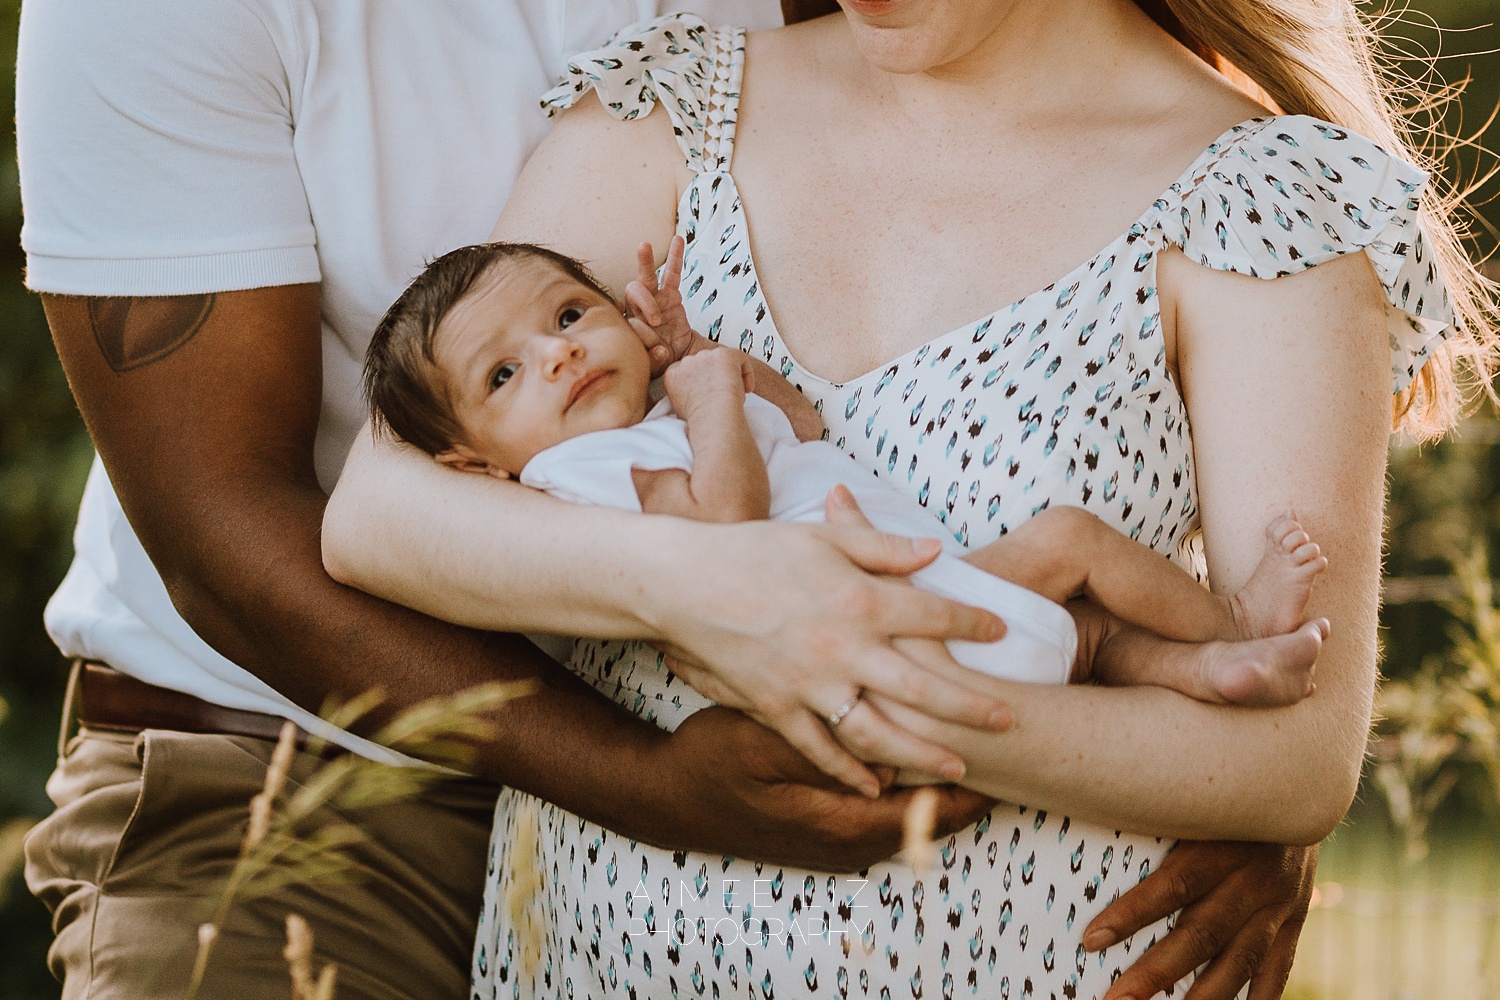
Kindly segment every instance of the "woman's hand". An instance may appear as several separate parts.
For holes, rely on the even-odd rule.
[[[1232,1000],[1247,981],[1251,984],[1249,1000],[1276,1000],[1281,996],[1311,899],[1318,848],[1246,843],[1185,841],[1178,844],[1155,872],[1096,916],[1085,930],[1083,942],[1090,951],[1098,951],[1181,909],[1173,930],[1142,956],[1112,984],[1104,1000],[1153,997],[1207,962],[1183,1000]]]
[[[859,525],[779,525],[743,524],[720,535],[712,577],[683,573],[675,582],[693,616],[660,626],[668,637],[655,643],[673,658],[673,666],[694,688],[723,705],[740,709],[776,731],[826,773],[872,797],[880,792],[876,775],[839,743],[858,748],[866,760],[958,781],[966,771],[961,757],[896,725],[862,696],[866,693],[972,729],[999,732],[1010,726],[1010,711],[999,699],[978,693],[946,677],[923,658],[907,657],[893,647],[893,637],[960,638],[992,642],[1004,634],[1004,624],[991,614],[911,587],[902,577],[930,563],[940,550],[939,543],[883,534]],[[853,699],[855,707],[835,724],[829,718]],[[735,586],[713,584],[731,566]]]

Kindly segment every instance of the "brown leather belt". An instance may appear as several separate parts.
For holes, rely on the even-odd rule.
[[[148,728],[200,734],[220,734],[277,741],[286,719],[274,715],[226,708],[185,693],[152,685],[120,672],[99,661],[77,660],[70,680],[69,703],[76,705],[79,725],[87,729],[136,734]]]

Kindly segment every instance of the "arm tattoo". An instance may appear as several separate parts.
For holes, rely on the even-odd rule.
[[[215,301],[215,294],[139,297],[88,297],[87,309],[91,330],[104,357],[115,373],[122,373],[148,365],[173,353],[193,338],[210,315]]]

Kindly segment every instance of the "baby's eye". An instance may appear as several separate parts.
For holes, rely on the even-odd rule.
[[[575,307],[568,307],[561,312],[558,316],[557,322],[560,329],[565,329],[583,317],[584,313],[582,309]]]
[[[513,362],[500,365],[490,377],[490,387],[492,391],[497,390],[507,383],[516,373],[521,365]]]

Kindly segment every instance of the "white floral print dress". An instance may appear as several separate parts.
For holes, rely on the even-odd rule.
[[[683,287],[690,320],[711,339],[761,357],[781,372],[821,409],[831,441],[931,511],[964,544],[983,545],[1052,503],[1079,506],[1203,577],[1191,445],[1184,405],[1167,372],[1155,285],[1156,255],[1175,246],[1202,265],[1272,279],[1360,249],[1368,253],[1389,296],[1393,390],[1407,384],[1452,321],[1445,294],[1417,227],[1415,208],[1426,175],[1355,134],[1306,117],[1267,117],[1236,125],[1207,148],[1128,230],[1061,279],[848,382],[832,384],[802,369],[782,344],[761,292],[731,167],[744,33],[680,15],[645,24],[572,61],[567,79],[543,100],[551,114],[594,92],[618,119],[639,118],[661,103],[695,178],[679,205],[678,230],[688,242]],[[1171,844],[1008,803],[940,845],[938,869],[920,873],[891,861],[852,878],[641,845],[520,792],[505,792],[499,801],[473,971],[475,998],[907,998],[971,996],[994,1000],[1098,998],[1121,969],[1165,932],[1170,920],[1093,956],[1081,950],[1081,931],[1092,916],[1159,863]],[[670,730],[707,702],[638,642],[579,640],[570,665],[580,676],[639,716]]]

